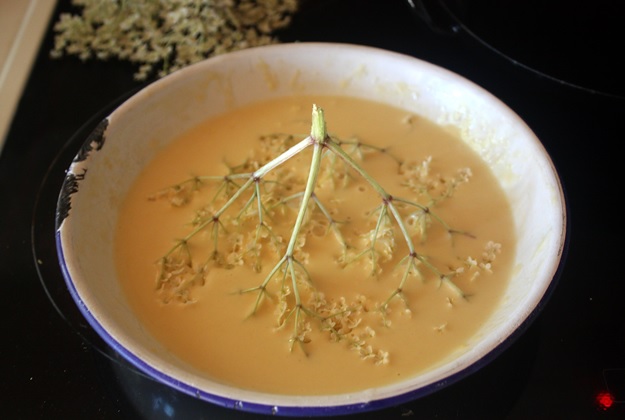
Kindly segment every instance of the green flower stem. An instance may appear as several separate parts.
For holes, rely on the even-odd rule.
[[[416,269],[415,260],[419,261],[425,265],[434,273],[438,276],[441,282],[446,284],[456,291],[463,299],[465,295],[459,287],[453,282],[449,276],[441,274],[439,270],[435,267],[423,256],[416,252],[412,239],[402,218],[393,202],[393,197],[373,178],[341,148],[339,143],[330,140],[326,142],[328,148],[342,158],[345,162],[365,179],[383,199],[384,205],[393,215],[409,249],[409,253],[406,257],[409,261],[399,286],[391,296],[384,302],[383,307],[395,296],[401,295],[403,287],[409,274],[412,269]],[[437,218],[447,228],[450,233],[454,232],[441,220]],[[409,204],[406,200],[400,199],[398,201]]]
[[[460,234],[464,235],[468,237],[475,238],[475,236],[469,232],[457,230],[452,228],[439,216],[435,213],[431,211],[431,208],[412,201],[397,197],[395,200],[403,203],[407,205],[415,207],[434,218],[449,234]]]
[[[311,137],[309,136],[298,143],[254,172],[248,175],[248,179],[246,181],[221,208],[214,214],[214,218],[219,218],[241,195],[248,188],[254,183],[255,183],[268,173],[280,165],[284,163],[314,143]],[[211,223],[210,219],[207,223]]]
[[[257,310],[262,294],[266,291],[266,287],[271,278],[277,273],[285,263],[287,266],[285,272],[290,274],[294,295],[296,302],[296,308],[301,308],[301,299],[296,279],[295,266],[296,262],[293,258],[295,246],[297,242],[297,238],[301,230],[307,209],[315,188],[320,170],[324,147],[328,138],[324,119],[323,110],[313,104],[311,135],[297,145],[300,145],[306,141],[305,147],[300,146],[296,152],[292,150],[298,146],[295,146],[283,153],[280,157],[289,156],[285,159],[266,170],[265,170],[271,163],[277,160],[276,158],[255,172],[258,177],[263,175],[284,161],[303,150],[309,145],[313,145],[313,153],[307,182],[298,213],[287,248],[284,255],[271,271],[260,286],[242,291],[242,293],[254,291],[259,291],[259,296],[256,302],[253,313]],[[299,323],[298,318],[300,317],[296,316],[296,330]]]
[[[257,310],[263,294],[266,293],[266,287],[271,278],[286,264],[284,273],[290,275],[295,301],[295,305],[293,311],[295,312],[294,329],[291,350],[295,342],[299,342],[299,338],[301,319],[301,310],[307,312],[303,306],[297,280],[296,265],[305,270],[301,263],[294,259],[294,252],[298,236],[301,230],[306,213],[315,188],[320,170],[324,147],[328,138],[324,117],[323,110],[313,104],[311,133],[310,137],[313,147],[313,152],[307,181],[298,212],[287,248],[284,255],[271,271],[259,287],[247,290],[243,292],[256,291],[260,292],[255,304],[253,314]]]
[[[256,299],[255,304],[252,311],[250,315],[255,314],[260,306],[263,296],[267,293],[267,285],[271,279],[279,270],[286,261],[286,257],[284,255],[281,259],[274,267],[271,271],[265,278],[262,284],[258,286],[242,290],[239,293],[243,294],[253,292],[258,292],[258,295]]]
[[[239,199],[242,194],[253,184],[257,183],[265,175],[301,152],[310,146],[316,143],[311,136],[308,136],[257,170],[249,174],[237,174],[236,178],[248,178],[222,207],[218,211],[214,213],[212,217],[200,224],[192,231],[179,241],[165,254],[165,258],[172,254],[176,249],[185,244],[192,238],[210,224],[213,223],[217,224],[221,215],[235,202]],[[235,177],[234,175],[228,175],[229,179]]]
[[[348,165],[362,176],[374,189],[382,198],[384,202],[396,220],[401,231],[408,246],[410,255],[416,255],[416,251],[414,245],[406,227],[397,210],[393,203],[393,197],[372,177],[356,162],[352,158],[348,153],[343,150],[337,142],[331,141],[327,141],[327,147],[345,161]]]
[[[297,238],[301,229],[308,205],[314,191],[319,173],[321,162],[323,148],[327,143],[327,134],[323,112],[323,110],[315,105],[313,105],[311,134],[310,138],[312,139],[314,148],[307,182],[289,243],[287,247],[286,255],[290,258],[292,257]]]
[[[293,339],[297,339],[299,334],[300,322],[300,311],[302,307],[301,299],[295,271],[294,250],[308,207],[310,200],[313,195],[320,169],[323,153],[324,146],[326,142],[327,136],[323,110],[313,104],[311,135],[313,142],[313,151],[308,178],[298,213],[287,248],[284,258],[285,258],[289,271],[295,299],[295,307],[296,313]]]
[[[328,228],[330,230],[334,233],[336,239],[341,246],[343,250],[344,255],[348,247],[347,243],[344,238],[340,230],[337,226],[337,222],[319,199],[314,193],[312,198],[321,212],[325,216],[329,223]]]

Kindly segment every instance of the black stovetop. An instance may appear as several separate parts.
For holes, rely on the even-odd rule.
[[[625,135],[625,98],[611,57],[623,55],[622,43],[609,43],[619,31],[594,31],[584,26],[585,34],[608,34],[598,40],[604,61],[592,56],[596,66],[588,65],[586,51],[570,47],[565,50],[581,52],[567,67],[584,71],[585,80],[572,80],[548,70],[534,71],[539,66],[531,60],[559,54],[558,44],[545,54],[546,31],[526,31],[506,41],[501,31],[514,26],[504,24],[501,8],[489,8],[491,15],[461,14],[464,1],[449,1],[454,17],[438,1],[370,0],[309,0],[290,28],[279,34],[284,41],[329,41],[371,45],[411,55],[455,71],[487,89],[517,112],[542,140],[562,178],[569,210],[569,247],[557,284],[535,320],[500,356],[474,374],[431,395],[402,406],[355,417],[364,418],[625,418],[625,278],[618,264],[624,253],[622,219],[625,212],[619,200],[625,178],[620,171]],[[54,60],[49,57],[54,35],[50,26],[25,89],[0,157],[0,269],[0,301],[2,340],[0,347],[0,415],[4,418],[250,418],[258,417],[210,405],[180,394],[137,373],[105,346],[78,314],[63,286],[54,248],[53,227],[56,198],[65,170],[88,131],[118,102],[142,84],[132,80],[133,66],[117,62],[83,62],[69,58]],[[51,23],[62,10],[67,10],[69,1],[60,1]],[[506,47],[524,45],[522,58],[515,56],[518,50]],[[568,8],[562,7],[558,9],[565,18]],[[602,27],[611,21],[593,22]],[[432,17],[437,25],[425,24]],[[560,2],[569,8],[575,2]]]

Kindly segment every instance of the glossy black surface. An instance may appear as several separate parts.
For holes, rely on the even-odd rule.
[[[355,418],[625,418],[625,280],[620,265],[623,253],[622,158],[625,122],[625,100],[579,89],[533,73],[492,51],[461,28],[451,35],[437,32],[418,18],[407,0],[310,0],[291,26],[280,35],[284,41],[334,41],[370,45],[409,54],[453,70],[489,90],[516,111],[536,133],[551,155],[564,183],[570,213],[569,252],[558,283],[538,317],[501,355],[476,373],[425,398],[384,411],[364,414]],[[104,346],[77,313],[60,280],[53,238],[54,209],[64,170],[80,146],[82,139],[117,102],[141,85],[132,80],[133,67],[117,62],[82,62],[72,59],[51,60],[48,55],[54,38],[49,30],[23,95],[0,157],[0,266],[1,356],[0,379],[0,415],[4,418],[253,418],[258,417],[232,410],[215,407],[176,392],[138,374]],[[609,394],[614,404],[602,407],[599,396]],[[513,42],[541,43],[540,38]],[[67,1],[59,1],[59,9],[67,9]]]
[[[625,2],[613,0],[576,1],[564,0],[419,0],[412,3],[420,6],[423,14],[431,17],[430,24],[439,30],[448,32],[459,29],[469,34],[495,53],[527,69],[559,82],[605,95],[625,97],[625,82],[622,69],[621,58],[625,45],[622,21],[625,16]]]

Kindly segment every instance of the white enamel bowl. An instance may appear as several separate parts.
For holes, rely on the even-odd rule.
[[[159,80],[131,97],[102,122],[86,142],[69,169],[59,200],[57,215],[57,243],[59,259],[69,290],[87,320],[108,344],[139,369],[158,380],[189,394],[219,405],[260,413],[305,416],[336,415],[376,409],[397,404],[428,394],[477,370],[501,351],[533,318],[546,299],[561,261],[566,235],[566,212],[561,185],[551,160],[540,142],[522,120],[504,104],[483,89],[453,73],[415,58],[367,47],[337,44],[299,43],[256,48],[216,57],[194,65]],[[207,118],[242,105],[280,96],[305,93],[348,95],[375,100],[404,108],[440,124],[458,126],[463,140],[479,153],[496,174],[513,208],[518,241],[513,274],[501,303],[462,353],[456,355],[435,369],[392,385],[345,395],[291,396],[260,393],[219,384],[180,363],[146,332],[127,304],[117,279],[113,255],[113,233],[122,199],[141,170],[158,151],[179,135]]]

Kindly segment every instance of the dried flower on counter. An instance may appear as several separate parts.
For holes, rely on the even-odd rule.
[[[81,15],[63,13],[54,27],[56,34],[55,45],[50,55],[56,58],[66,55],[76,55],[82,60],[95,59],[106,60],[112,58],[129,61],[140,66],[134,76],[138,80],[144,80],[155,74],[160,77],[193,63],[212,56],[246,48],[279,42],[272,34],[276,30],[287,26],[298,7],[298,0],[85,0],[73,0],[72,4],[82,9]]]

